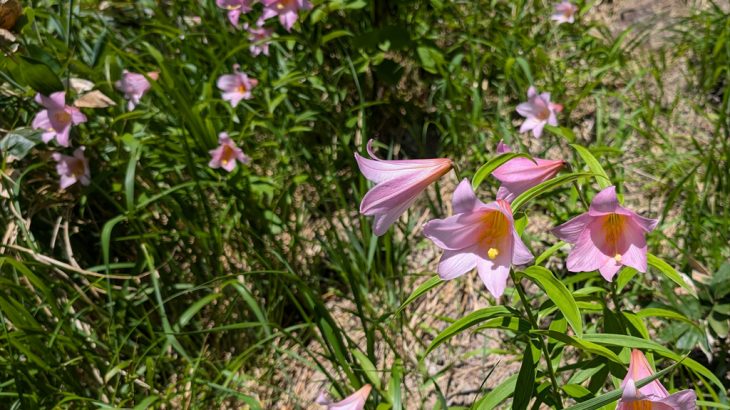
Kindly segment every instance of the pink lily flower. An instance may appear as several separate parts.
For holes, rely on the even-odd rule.
[[[557,122],[556,113],[562,111],[562,105],[550,102],[550,93],[538,93],[534,86],[530,86],[528,90],[528,101],[518,105],[516,111],[522,116],[526,118],[520,128],[520,133],[531,131],[536,138],[540,138],[542,134],[544,126],[548,124],[552,126],[557,126]]]
[[[140,101],[142,97],[152,86],[143,74],[136,73],[123,70],[121,79],[115,82],[115,87],[120,91],[124,93],[124,97],[129,100],[127,105],[128,111],[132,111]],[[147,76],[153,80],[157,80],[159,76],[159,72],[148,72]]]
[[[263,26],[264,22],[258,19],[256,27],[251,27],[246,23],[244,23],[243,27],[249,34],[248,38],[251,43],[249,50],[254,57],[260,54],[269,55],[269,48],[270,42],[268,41],[271,37],[274,30]]]
[[[641,351],[634,349],[632,352],[628,372],[621,385],[624,390],[616,408],[618,410],[649,410],[653,409],[660,410],[694,410],[696,407],[696,393],[692,390],[684,390],[671,395],[657,379],[653,381],[641,388],[637,390],[635,383],[644,378],[649,377],[654,373],[651,368],[645,356]]]
[[[37,113],[32,123],[33,129],[43,129],[42,139],[44,143],[48,143],[55,138],[59,145],[66,147],[70,146],[69,136],[72,125],[76,125],[87,121],[86,117],[78,108],[65,104],[65,91],[52,93],[49,98],[40,94],[36,94],[35,99],[37,103],[42,105],[45,109]]]
[[[367,384],[360,389],[340,402],[334,403],[328,395],[324,392],[320,393],[319,397],[316,399],[316,403],[327,407],[327,410],[362,410],[364,407],[371,390],[371,385]]]
[[[448,159],[444,158],[413,160],[381,160],[374,153],[372,149],[373,139],[367,143],[367,151],[372,159],[366,159],[355,152],[355,158],[362,173],[366,178],[376,184],[363,198],[360,207],[360,214],[375,216],[374,227],[375,236],[382,236],[387,230],[405,211],[428,186],[452,169],[453,163]]]
[[[273,17],[278,16],[281,23],[287,31],[291,31],[292,27],[298,18],[298,11],[301,9],[311,9],[311,3],[307,0],[262,0],[264,6],[264,10],[261,19],[266,20]]]
[[[522,241],[515,229],[512,211],[508,202],[501,200],[485,204],[477,199],[468,180],[464,179],[455,190],[452,201],[454,215],[445,219],[433,219],[424,225],[424,235],[445,251],[438,265],[439,276],[445,280],[454,279],[475,268],[490,293],[497,299],[504,293],[511,265],[525,265],[533,259],[532,254]]]
[[[629,266],[643,273],[647,270],[647,248],[645,235],[656,227],[658,220],[643,217],[630,210],[619,205],[614,185],[604,189],[593,198],[589,211],[576,217],[552,230],[557,237],[569,243],[575,244],[567,259],[567,269],[572,272],[586,272],[598,270],[609,283],[622,266]]]
[[[88,160],[84,157],[84,147],[82,146],[74,151],[73,156],[64,155],[59,153],[53,153],[52,158],[57,162],[56,169],[60,177],[60,188],[65,189],[79,181],[84,186],[90,185],[90,173]]]
[[[241,14],[246,14],[252,10],[252,6],[253,0],[216,0],[216,5],[220,8],[224,9],[228,11],[228,18],[230,22],[234,27],[238,28],[239,19]]]
[[[223,91],[222,96],[223,100],[229,101],[233,107],[236,107],[241,100],[246,99],[251,99],[252,95],[251,91],[259,82],[254,78],[249,78],[246,74],[239,71],[240,66],[237,64],[233,66],[234,73],[220,76],[217,81],[217,87]]]
[[[242,150],[238,148],[226,132],[221,132],[219,135],[219,147],[213,150],[209,151],[211,158],[209,165],[213,169],[222,168],[228,172],[232,172],[235,169],[237,161],[243,164],[247,164],[250,162],[250,158],[244,154]]]
[[[578,7],[566,0],[565,0],[560,3],[555,5],[555,13],[550,18],[558,23],[558,25],[564,23],[574,23],[574,17],[578,10]]]
[[[511,203],[520,194],[537,185],[554,177],[566,163],[562,160],[550,160],[535,158],[534,161],[526,158],[514,158],[497,168],[492,174],[494,177],[502,183],[497,194],[497,199],[503,199]],[[497,148],[499,154],[512,151],[511,148],[500,141]]]

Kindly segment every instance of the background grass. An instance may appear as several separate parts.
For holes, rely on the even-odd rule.
[[[292,380],[281,379],[293,362],[322,371],[337,394],[345,395],[366,381],[377,385],[375,396],[393,408],[420,408],[411,401],[402,378],[415,374],[432,390],[440,407],[449,404],[439,391],[439,376],[403,360],[401,349],[409,313],[390,317],[413,288],[411,255],[427,246],[416,230],[420,213],[414,211],[381,239],[371,235],[370,222],[355,211],[369,184],[358,174],[353,157],[370,137],[379,141],[380,154],[414,158],[447,156],[456,160],[465,178],[491,157],[500,138],[539,157],[562,155],[579,171],[584,163],[566,143],[587,145],[631,203],[662,219],[660,231],[650,237],[650,249],[693,278],[700,298],[676,294],[673,283],[637,276],[621,296],[626,304],[677,311],[691,320],[652,323],[658,341],[676,352],[691,352],[729,388],[727,334],[730,314],[729,167],[730,17],[722,5],[692,5],[662,33],[666,41],[659,48],[647,45],[655,27],[607,28],[592,17],[600,3],[584,3],[577,24],[557,26],[548,19],[553,5],[545,1],[329,1],[316,2],[290,34],[279,28],[269,56],[251,57],[245,34],[232,29],[213,1],[135,2],[26,2],[25,17],[16,27],[20,50],[1,59],[0,126],[5,137],[0,222],[4,235],[0,268],[0,401],[9,408],[157,406],[203,408],[245,405],[264,409],[283,399],[302,409],[311,404],[290,394]],[[74,129],[73,144],[87,146],[93,184],[59,193],[50,151],[28,128],[38,107],[31,98],[72,77],[85,78],[118,103],[114,107],[84,110],[90,121]],[[515,108],[532,83],[564,105],[559,128],[551,129],[539,144],[517,133]],[[214,80],[237,64],[260,82],[252,98],[234,110],[221,99]],[[129,113],[113,85],[123,69],[139,72],[158,70],[161,76],[137,110]],[[253,160],[229,175],[206,166],[220,131],[227,131]],[[577,188],[565,185],[533,209],[557,224],[580,211]],[[621,313],[621,306],[607,306],[602,315],[587,316],[592,331],[632,334]],[[327,300],[352,300],[362,341],[333,319]],[[439,185],[423,203],[436,217],[445,213]],[[719,386],[700,383],[704,399],[728,403]],[[608,368],[590,381],[588,398],[610,383]],[[594,278],[577,278],[569,284],[577,288],[600,283]],[[531,244],[536,251],[553,244],[535,236]],[[666,74],[678,66],[683,89]],[[695,376],[682,372],[675,379],[677,388]],[[481,196],[492,197],[497,186],[485,183]],[[526,345],[521,341],[505,348],[521,355]],[[570,277],[561,266],[553,267],[560,278]],[[8,146],[22,137],[28,147]],[[623,369],[615,367],[609,374],[621,378]],[[559,363],[562,346],[551,349]]]

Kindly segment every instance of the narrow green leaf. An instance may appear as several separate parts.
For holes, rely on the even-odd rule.
[[[401,359],[396,359],[392,367],[391,372],[391,376],[388,387],[388,395],[390,396],[389,400],[392,406],[392,410],[402,410],[403,406],[402,401],[402,397],[401,388],[403,373],[403,364]]]
[[[669,319],[673,319],[685,322],[701,330],[701,326],[700,326],[692,320],[680,313],[668,309],[658,308],[645,308],[635,313],[641,318],[654,317],[659,317]]]
[[[178,323],[179,328],[185,327],[196,314],[203,308],[215,300],[222,296],[220,293],[213,293],[209,294],[198,300],[186,309],[180,317]]]
[[[520,153],[506,152],[494,157],[484,164],[477,170],[472,179],[472,187],[475,191],[479,187],[483,180],[489,176],[492,172],[507,162],[515,158],[526,158],[534,161],[531,156],[525,153]]]
[[[563,333],[548,330],[533,330],[532,333],[539,334],[543,334],[560,342],[576,347],[580,349],[609,359],[616,363],[623,365],[624,363],[615,353],[601,345],[585,339],[586,334],[583,338],[574,337]]]
[[[516,212],[529,201],[561,185],[570,183],[581,178],[596,176],[592,173],[571,173],[547,180],[526,191],[521,194],[513,201],[511,205],[513,212]]]
[[[674,282],[689,292],[693,296],[697,299],[697,294],[695,290],[688,284],[683,280],[681,276],[673,267],[663,260],[654,255],[650,253],[647,256],[648,264],[659,271],[662,275]]]
[[[724,389],[723,385],[717,377],[709,370],[699,363],[689,358],[684,358],[656,342],[632,336],[615,334],[588,334],[584,336],[584,340],[593,342],[600,345],[616,346],[631,349],[651,350],[660,355],[676,361],[682,361],[683,366],[708,379],[717,385],[720,389]]]
[[[366,355],[359,350],[354,348],[351,353],[356,359],[368,379],[375,389],[379,389],[381,385],[381,381],[377,370],[373,364]]]
[[[439,276],[435,275],[426,281],[416,288],[400,306],[395,313],[396,315],[400,313],[409,305],[418,298],[430,290],[446,282],[441,280]]]
[[[518,375],[512,375],[512,376],[503,381],[501,384],[485,395],[472,406],[472,409],[477,410],[491,410],[496,408],[499,404],[510,396],[515,391]]]
[[[611,181],[603,168],[600,163],[590,151],[586,148],[577,144],[571,144],[570,146],[576,150],[588,167],[593,174],[597,175],[597,181],[601,189],[605,188],[612,185]]]
[[[512,410],[526,410],[533,395],[536,372],[536,362],[539,361],[541,351],[533,347],[531,341],[524,350],[522,363],[518,375],[512,406]]]
[[[456,321],[436,336],[424,354],[427,355],[441,344],[462,331],[477,324],[496,317],[503,317],[512,316],[512,314],[509,310],[502,306],[495,306],[477,310],[462,318]]]
[[[561,312],[575,333],[579,336],[583,334],[583,327],[581,315],[572,294],[563,283],[556,278],[550,270],[540,266],[532,266],[525,269],[519,273],[530,279],[543,289],[550,299]]]

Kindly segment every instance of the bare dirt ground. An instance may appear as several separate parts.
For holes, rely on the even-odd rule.
[[[473,273],[449,282],[421,298],[408,309],[404,335],[397,343],[408,376],[404,384],[404,402],[407,409],[434,408],[437,398],[434,379],[450,406],[469,406],[487,390],[495,387],[508,377],[518,372],[520,365],[517,357],[501,350],[505,335],[498,331],[484,331],[477,334],[466,332],[456,337],[433,352],[424,360],[421,355],[436,333],[449,325],[443,318],[459,318],[473,311],[493,304],[477,275]],[[650,30],[639,54],[660,53],[678,18],[687,14],[688,6],[687,1],[673,0],[639,0],[635,1],[604,1],[594,6],[585,17],[605,24],[617,34],[630,27],[638,34]],[[275,390],[257,387],[265,408],[280,409],[321,409],[313,403],[320,390],[328,386],[324,374],[292,358],[281,360],[281,383]],[[641,162],[641,151],[646,148],[641,141],[635,141],[635,149],[626,153],[627,204],[641,213],[655,215],[661,204],[642,190],[660,179],[644,168]],[[327,304],[338,323],[355,340],[361,340],[360,323],[352,312],[354,308],[352,300],[332,298]],[[686,103],[676,110],[681,120],[672,119],[667,122],[669,135],[687,135],[694,129],[705,129],[709,125]],[[664,97],[670,100],[678,94],[687,93],[685,65],[683,61],[672,61],[664,74],[666,87]],[[420,248],[411,255],[409,266],[411,272],[435,272],[440,252],[432,247]],[[386,378],[394,359],[382,352],[390,351],[379,345],[380,359],[377,367],[385,370]],[[450,202],[450,195],[457,182],[454,176],[442,186],[443,201]],[[541,228],[535,225],[550,223],[531,218],[528,234],[537,235]],[[414,289],[429,276],[415,276],[407,288]],[[691,3],[696,7],[707,7],[706,0]],[[266,402],[265,397],[281,397],[277,403]],[[578,135],[589,133],[591,124],[588,129],[575,129]],[[679,148],[688,142],[680,139],[677,143]],[[320,348],[313,342],[310,349],[316,351]],[[644,59],[638,56],[635,64],[642,64]],[[422,215],[421,221],[428,220],[427,215]]]

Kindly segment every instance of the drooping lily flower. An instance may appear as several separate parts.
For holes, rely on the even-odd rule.
[[[259,83],[255,78],[250,78],[244,73],[240,72],[240,66],[237,64],[233,66],[234,73],[220,76],[217,81],[217,87],[222,90],[222,96],[223,100],[229,101],[233,107],[236,107],[241,100],[252,98],[251,90]]]
[[[641,351],[634,349],[632,352],[628,372],[621,385],[624,390],[616,408],[618,410],[694,410],[696,407],[696,393],[692,390],[684,390],[671,395],[658,380],[655,380],[637,390],[635,383],[644,378],[649,377],[654,373],[651,368],[645,356]]]
[[[372,159],[366,159],[355,152],[355,158],[362,173],[366,178],[376,184],[363,198],[360,207],[360,213],[375,216],[374,227],[374,234],[381,237],[387,230],[429,185],[451,170],[453,166],[451,160],[444,158],[413,160],[381,160],[374,153],[372,149],[373,139],[367,143],[367,151]]]
[[[116,81],[115,86],[118,90],[124,93],[124,97],[129,100],[127,107],[129,111],[134,110],[136,106],[140,101],[142,97],[152,86],[143,74],[136,73],[123,70],[122,76],[120,80]],[[159,72],[150,72],[146,75],[153,80],[158,80]]]
[[[76,125],[87,121],[86,117],[78,108],[65,104],[65,92],[62,91],[51,94],[49,98],[40,94],[36,94],[35,101],[43,106],[45,109],[37,113],[32,123],[33,129],[43,129],[42,139],[46,144],[55,138],[59,145],[66,147],[70,146],[69,136],[72,125]]]
[[[264,8],[262,19],[266,20],[273,17],[278,16],[281,23],[287,31],[290,31],[292,27],[298,18],[298,11],[301,9],[307,9],[311,8],[311,3],[307,0],[262,0]]]
[[[79,181],[83,185],[90,185],[90,173],[88,160],[84,157],[84,147],[81,146],[74,151],[73,156],[64,155],[59,153],[53,153],[52,157],[56,162],[56,169],[60,177],[60,188],[65,189]]]
[[[643,217],[630,210],[619,205],[614,185],[604,189],[593,198],[589,211],[576,217],[552,230],[557,237],[569,243],[575,244],[567,259],[567,269],[572,272],[586,272],[598,270],[605,279],[610,282],[621,266],[629,266],[643,273],[647,268],[647,248],[645,235],[656,227],[658,220]]]
[[[367,384],[351,395],[339,402],[332,402],[331,398],[324,392],[320,393],[319,397],[316,399],[316,403],[327,407],[327,410],[362,410],[364,407],[371,390],[371,385]]]
[[[492,175],[502,183],[497,194],[497,199],[503,199],[511,203],[520,194],[537,185],[554,177],[566,163],[562,160],[550,160],[534,158],[534,162],[526,158],[514,158],[497,168]],[[500,154],[507,152],[511,152],[511,148],[500,141],[496,151]]]
[[[253,0],[216,0],[216,5],[220,8],[224,9],[228,11],[228,18],[230,22],[234,27],[238,28],[239,19],[241,14],[245,14],[252,10],[252,6]]]
[[[490,293],[496,298],[503,294],[509,274],[511,265],[523,265],[531,261],[533,257],[529,250],[522,241],[515,229],[511,207],[508,202],[501,200],[485,204],[477,199],[468,180],[464,179],[455,190],[452,201],[454,215],[445,219],[433,219],[424,225],[424,234],[444,251],[438,267],[439,276],[445,280],[453,279],[475,268]]]
[[[211,158],[209,165],[213,169],[222,168],[231,173],[235,169],[237,161],[243,164],[247,164],[250,162],[250,158],[244,154],[242,150],[238,148],[226,132],[221,132],[219,135],[219,147],[213,150],[209,151]]]
[[[559,24],[566,23],[574,23],[575,14],[577,13],[578,7],[566,0],[565,0],[560,3],[555,5],[555,13],[550,18],[555,21]]]
[[[520,133],[524,132],[531,131],[536,138],[540,138],[542,134],[544,126],[548,124],[552,126],[557,126],[557,122],[556,113],[562,111],[562,105],[554,103],[550,101],[550,93],[538,93],[534,86],[530,86],[528,90],[528,101],[518,105],[516,111],[522,116],[526,118],[520,128]]]
[[[249,34],[248,38],[251,43],[249,50],[253,56],[257,56],[260,54],[269,55],[269,46],[270,42],[268,41],[271,37],[274,30],[263,26],[263,20],[258,20],[256,27],[250,27],[246,22],[243,27]]]

